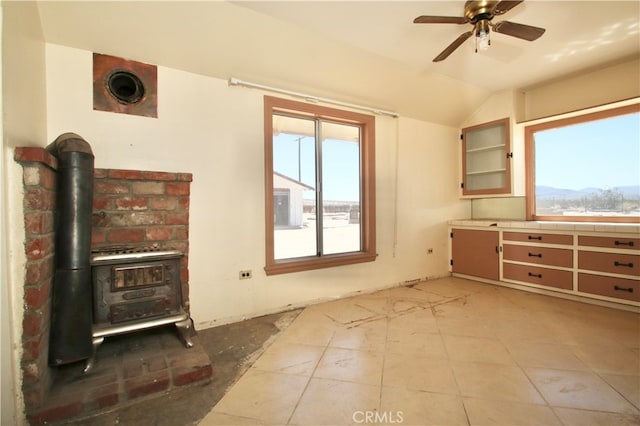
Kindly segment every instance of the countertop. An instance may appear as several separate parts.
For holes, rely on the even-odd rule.
[[[538,221],[519,221],[499,219],[495,220],[485,219],[480,220],[470,219],[454,219],[447,222],[451,226],[474,227],[483,227],[499,229],[510,229],[564,231],[581,232],[615,233],[630,234],[637,234],[640,238],[640,224],[635,223],[631,224],[621,223],[587,222],[560,222]]]

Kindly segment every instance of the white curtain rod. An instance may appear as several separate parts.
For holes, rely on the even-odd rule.
[[[310,102],[321,102],[367,111],[379,115],[386,115],[396,118],[400,115],[396,112],[390,111],[344,102],[337,100],[310,95],[306,94],[268,86],[241,80],[232,77],[228,81],[229,85],[249,87],[288,95],[305,99]]]

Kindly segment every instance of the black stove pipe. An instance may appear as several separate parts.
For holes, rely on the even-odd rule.
[[[92,354],[92,280],[90,263],[94,165],[94,157],[90,145],[81,137],[73,133],[64,133],[46,148],[58,161],[55,230],[55,272],[52,290],[51,317],[49,349],[49,364],[60,365],[88,359]]]

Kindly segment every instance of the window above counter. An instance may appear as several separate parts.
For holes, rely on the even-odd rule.
[[[524,128],[525,143],[527,210],[527,219],[553,221],[640,222],[640,103],[557,119],[550,119]]]

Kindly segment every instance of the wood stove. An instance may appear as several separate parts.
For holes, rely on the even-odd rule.
[[[96,254],[91,257],[93,292],[93,355],[86,363],[84,371],[89,371],[93,364],[95,353],[106,337],[119,334],[134,332],[153,327],[172,324],[176,326],[180,338],[187,348],[192,347],[191,334],[192,322],[183,305],[180,275],[180,259],[184,256],[181,252],[173,250],[157,251],[147,248],[137,249],[120,249]]]

